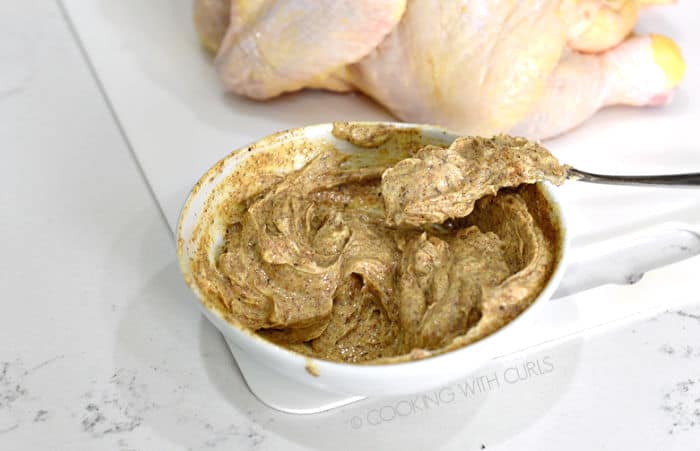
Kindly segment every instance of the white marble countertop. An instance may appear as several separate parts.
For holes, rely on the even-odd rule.
[[[0,192],[0,250],[3,256],[0,279],[3,298],[0,317],[0,449],[94,450],[99,449],[270,449],[583,449],[691,450],[700,444],[700,299],[696,291],[697,257],[651,273],[635,286],[601,288],[599,294],[623,289],[633,293],[654,292],[669,299],[670,311],[604,326],[564,342],[550,343],[506,357],[453,384],[431,392],[397,398],[371,399],[320,415],[290,416],[266,408],[249,393],[219,333],[198,313],[179,274],[167,226],[59,10],[54,2],[1,2],[0,7],[0,135],[3,149],[0,170],[5,187]]]

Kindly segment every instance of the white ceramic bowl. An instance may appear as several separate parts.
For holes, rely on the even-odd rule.
[[[292,379],[301,384],[328,392],[367,396],[412,393],[440,386],[465,375],[492,359],[504,354],[504,343],[518,343],[518,336],[512,336],[512,341],[501,338],[512,333],[513,326],[552,297],[559,286],[570,257],[565,210],[557,199],[554,187],[546,183],[542,185],[545,194],[556,208],[562,232],[562,253],[549,282],[529,308],[513,321],[493,334],[467,346],[442,354],[416,361],[377,365],[346,364],[308,358],[267,341],[224,320],[220,314],[198,302],[204,314],[224,335],[228,342],[270,374],[272,379],[285,380]],[[213,204],[225,200],[212,195],[215,188],[244,160],[262,152],[274,152],[275,148],[293,142],[312,143],[316,141],[330,142],[345,150],[350,144],[331,135],[332,124],[322,124],[277,133],[230,154],[209,170],[194,187],[182,211],[178,228],[178,254],[182,271],[188,284],[199,298],[204,297],[191,278],[190,259],[202,235],[195,226],[201,221],[207,224],[214,209],[204,209],[211,195]],[[638,240],[623,249],[630,257],[628,261],[617,259],[614,269],[610,267],[610,256],[603,253],[575,262],[573,270],[567,274],[567,285],[560,291],[565,294],[610,282],[630,282],[629,274],[638,274],[664,263],[681,259],[673,254],[664,259],[649,250],[657,250],[665,243],[656,231],[648,239]],[[458,135],[434,126],[395,123],[385,123],[393,126],[419,129],[424,139],[437,140],[448,146]],[[213,234],[218,236],[211,244],[211,251],[223,241],[223,229]],[[319,376],[314,376],[305,368],[312,365]],[[676,244],[675,229],[674,236],[667,239]]]

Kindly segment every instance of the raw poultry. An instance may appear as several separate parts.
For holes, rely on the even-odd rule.
[[[430,0],[195,0],[194,10],[195,22],[202,43],[216,55],[215,66],[227,91],[260,100],[310,87],[342,92],[357,90],[380,102],[400,120],[441,125],[464,134],[488,135],[503,132],[535,138],[553,137],[580,124],[602,107],[619,104],[641,106],[667,104],[686,69],[679,47],[669,38],[658,35],[634,35],[632,31],[642,8],[670,0],[472,0],[452,1]]]

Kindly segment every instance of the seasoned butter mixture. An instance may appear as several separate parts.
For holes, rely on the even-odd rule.
[[[206,291],[220,300],[229,317],[274,342],[310,356],[344,362],[389,362],[419,358],[474,342],[505,325],[529,305],[549,279],[558,255],[559,234],[548,203],[535,182],[546,179],[558,184],[564,181],[566,171],[546,149],[520,138],[501,136],[490,138],[460,138],[448,148],[429,146],[409,151],[401,161],[390,162],[377,156],[375,165],[370,158],[342,153],[329,146],[303,167],[269,184],[269,188],[246,199],[228,224],[225,241],[211,268],[202,269],[199,275],[206,278]],[[349,130],[347,125],[337,124],[335,135],[366,147],[379,146],[388,139],[386,130]]]

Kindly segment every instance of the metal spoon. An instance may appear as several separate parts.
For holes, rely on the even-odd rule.
[[[569,166],[567,175],[567,179],[571,180],[602,184],[625,185],[660,186],[687,187],[696,187],[700,186],[700,173],[673,174],[665,175],[606,175],[590,173]]]

